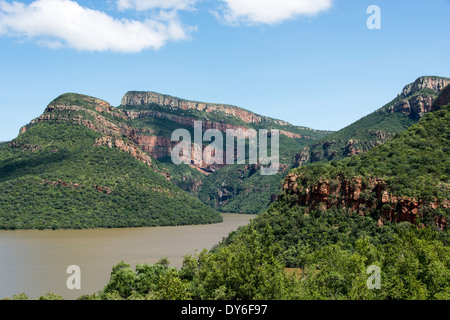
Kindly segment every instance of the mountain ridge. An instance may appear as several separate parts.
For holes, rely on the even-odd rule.
[[[261,213],[276,199],[283,181],[293,168],[312,161],[302,159],[302,152],[308,151],[310,159],[315,157],[311,150],[318,146],[323,152],[340,143],[336,137],[345,132],[351,139],[345,141],[343,152],[346,156],[359,154],[387,141],[393,136],[403,131],[432,110],[439,108],[437,101],[449,101],[450,95],[443,85],[449,83],[450,79],[439,77],[420,77],[414,82],[406,86],[395,100],[355,123],[360,126],[355,129],[354,124],[337,132],[322,131],[293,125],[267,117],[262,117],[242,108],[220,104],[206,104],[151,92],[128,91],[122,100],[127,105],[111,106],[106,100],[75,93],[64,93],[49,103],[42,114],[21,128],[17,138],[6,144],[0,144],[0,166],[11,173],[5,174],[3,183],[16,176],[21,176],[21,172],[31,172],[37,174],[32,167],[26,168],[27,161],[34,165],[56,170],[51,164],[52,159],[59,159],[68,165],[72,160],[81,161],[71,147],[52,137],[64,137],[75,144],[88,143],[85,147],[87,160],[92,158],[97,150],[103,150],[103,161],[107,161],[108,156],[117,157],[116,151],[122,152],[121,160],[131,165],[131,159],[137,160],[147,167],[149,179],[165,186],[146,187],[147,190],[169,190],[166,184],[155,178],[152,173],[157,174],[165,181],[181,189],[176,192],[162,192],[162,197],[185,191],[214,211],[208,211],[210,215],[216,210],[224,212]],[[213,128],[221,130],[241,128],[254,130],[275,128],[280,130],[280,171],[274,176],[264,176],[257,174],[261,167],[257,164],[227,165],[196,163],[176,165],[170,161],[171,150],[177,143],[170,138],[173,131],[180,128],[188,130],[193,135],[193,121],[202,121],[204,131]],[[109,181],[105,183],[77,181],[76,174],[67,167],[71,179],[48,172],[34,180],[49,186],[71,188],[75,185],[89,185],[96,190],[114,196],[116,182]],[[73,132],[79,137],[90,136],[79,143],[58,130]],[[366,147],[361,150],[360,143],[365,143]],[[194,206],[200,205],[191,199]],[[17,155],[17,161],[10,157]],[[120,176],[122,172],[115,172]]]
[[[282,190],[281,201],[286,201],[292,205],[304,206],[307,211],[316,210],[324,211],[333,208],[344,209],[364,216],[368,215],[378,220],[378,224],[382,225],[387,221],[402,222],[406,221],[418,225],[428,223],[443,229],[448,227],[450,220],[450,164],[448,157],[450,150],[448,146],[448,133],[450,129],[450,104],[436,105],[438,110],[427,114],[407,130],[397,135],[385,143],[359,155],[331,163],[317,163],[297,168],[287,175]],[[450,102],[444,99],[442,103]]]
[[[40,116],[21,128],[18,137],[0,147],[0,229],[57,229],[141,227],[148,226],[216,223],[222,221],[220,214],[171,182],[157,161],[144,151],[131,139],[138,133],[127,124],[127,120],[120,110],[110,106],[107,102],[90,96],[68,93],[60,96],[51,102]]]
[[[332,132],[329,130],[318,130],[303,126],[296,126],[286,121],[265,116],[263,116],[238,106],[228,104],[205,102],[202,101],[179,98],[172,95],[164,94],[152,91],[128,91],[123,97],[119,107],[130,106],[143,106],[152,104],[156,104],[160,106],[166,106],[177,107],[181,109],[194,109],[207,112],[222,112],[241,119],[247,124],[252,124],[264,122],[271,122],[283,126],[297,127],[306,130],[316,132]]]
[[[140,161],[172,183],[196,197],[206,177],[221,166],[212,167],[204,165],[184,165],[177,166],[170,162],[170,150],[177,143],[170,140],[170,134],[173,129],[186,128],[192,132],[192,124],[194,120],[202,120],[201,117],[187,119],[185,114],[177,114],[178,110],[174,110],[172,115],[178,118],[161,117],[157,114],[143,115],[136,117],[129,117],[129,111],[110,105],[107,101],[87,95],[74,93],[65,93],[51,101],[40,116],[32,120],[20,129],[19,136],[8,144],[9,148],[26,152],[37,153],[42,151],[42,143],[28,143],[23,138],[36,127],[50,125],[50,128],[59,124],[82,126],[99,134],[88,148],[106,147],[111,150],[115,149],[123,152]],[[302,136],[288,131],[292,126],[288,125],[285,131],[280,133],[291,143],[297,141],[304,143],[315,138],[314,135],[325,133],[303,130],[302,134],[311,132],[312,136]],[[63,178],[53,179],[43,178],[42,181],[48,181],[49,185],[54,187],[61,186],[86,185],[76,181],[67,181]],[[277,184],[273,184],[272,191],[265,190],[267,199],[263,203],[261,209],[271,201],[270,193],[276,192]],[[100,190],[105,190],[110,193],[113,187],[96,183]],[[204,121],[204,130],[217,126],[211,121]],[[232,124],[228,124],[224,121],[221,128],[241,128]],[[259,128],[245,123],[245,129]],[[136,121],[144,121],[144,126],[136,125]],[[154,127],[147,125],[148,121],[156,123]],[[241,175],[238,167],[235,174]],[[274,181],[279,181],[278,176]],[[254,208],[252,213],[257,213]],[[227,201],[231,201],[229,195]],[[166,110],[168,106],[163,106]],[[286,166],[282,164],[282,169]]]
[[[433,104],[443,89],[450,84],[450,78],[431,76],[422,76],[404,87],[402,91],[392,101],[377,109],[373,112],[351,124],[341,129],[326,136],[306,147],[296,155],[295,165],[296,167],[315,162],[338,160],[347,157],[365,152],[378,145],[382,144],[396,134],[402,132],[415,123],[425,114],[433,110]]]

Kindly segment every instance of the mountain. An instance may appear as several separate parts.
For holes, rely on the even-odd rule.
[[[288,201],[290,205],[297,205],[305,207],[309,210],[327,210],[333,207],[343,209],[376,219],[380,226],[387,221],[401,222],[406,221],[418,225],[432,225],[441,229],[448,228],[450,220],[450,103],[449,96],[450,86],[443,93],[432,107],[434,111],[423,116],[418,123],[384,143],[360,155],[329,163],[317,163],[295,169],[286,177],[280,201]]]
[[[292,166],[296,152],[313,141],[332,133],[328,131],[313,130],[309,128],[296,126],[284,121],[259,115],[239,107],[229,105],[186,100],[153,92],[140,92],[132,91],[125,94],[118,109],[122,111],[130,120],[130,125],[138,130],[139,134],[135,138],[136,143],[145,151],[160,161],[170,178],[175,184],[199,197],[203,202],[220,211],[225,212],[258,213],[265,210],[278,192],[279,183]],[[246,164],[240,165],[211,165],[204,162],[197,164],[193,163],[189,166],[174,166],[170,157],[172,148],[171,135],[175,129],[187,129],[193,137],[194,121],[202,121],[202,132],[211,129],[217,129],[223,132],[228,129],[241,130],[245,133],[252,129],[257,131],[261,129],[280,129],[280,170],[276,175],[264,176],[260,175],[260,164],[249,163],[247,154]],[[207,147],[205,142],[201,148]]]
[[[138,146],[132,139],[138,133],[127,124],[128,118],[119,110],[110,106],[107,102],[95,98],[77,94],[64,94],[50,103],[41,116],[33,120],[20,130],[20,135],[9,143],[0,146],[0,229],[23,229],[125,227],[215,223],[221,221],[220,214],[173,184],[159,171],[157,162]]]
[[[441,77],[431,76],[422,76],[412,83],[405,86],[401,93],[389,103],[379,109],[348,126],[319,140],[304,148],[301,152],[297,153],[295,163],[296,167],[309,163],[324,161],[338,160],[350,156],[362,153],[374,147],[383,143],[396,134],[401,132],[415,123],[425,114],[431,111],[433,103],[443,89],[450,84],[450,79]]]
[[[142,226],[212,223],[220,221],[221,217],[214,207],[205,205],[198,199],[200,188],[204,194],[221,192],[213,185],[205,183],[212,191],[202,187],[206,180],[216,172],[234,167],[230,176],[239,174],[239,169],[248,165],[232,166],[200,164],[188,164],[175,165],[170,158],[172,148],[177,143],[171,141],[172,131],[185,128],[192,134],[194,121],[203,121],[202,133],[209,128],[249,130],[274,127],[280,129],[280,141],[290,141],[279,151],[284,172],[288,166],[283,162],[292,162],[293,150],[330,132],[294,126],[283,121],[257,115],[244,109],[232,106],[189,101],[151,92],[128,92],[122,100],[122,105],[116,108],[104,100],[80,94],[69,93],[59,96],[48,105],[42,115],[20,129],[19,136],[10,142],[0,145],[0,227],[9,229],[36,228],[54,228],[138,227]],[[256,213],[267,206],[271,200],[270,195],[277,192],[282,176],[265,178],[258,178],[256,188],[266,188],[262,202],[257,199],[249,201],[246,212]],[[261,181],[277,181],[272,185]],[[252,175],[258,170],[255,164],[253,168]]]
[[[414,236],[408,235],[408,241],[421,238],[428,243],[434,239],[442,241],[447,251],[444,257],[448,262],[450,238],[450,85],[441,94],[432,107],[432,111],[424,115],[418,122],[381,145],[375,147],[365,153],[337,161],[312,163],[291,170],[285,178],[277,200],[272,203],[268,210],[252,220],[251,225],[231,233],[222,245],[227,246],[235,242],[244,235],[258,234],[262,236],[272,230],[275,241],[281,246],[282,258],[287,267],[307,266],[307,255],[317,252],[330,245],[342,248],[351,254],[358,250],[358,241],[367,241],[376,246],[392,245],[398,235],[410,229],[414,231]],[[405,253],[411,250],[407,245]]]
[[[203,181],[198,193],[201,200],[220,211],[255,213],[262,213],[276,197],[279,187],[279,180],[284,178],[291,169],[303,165],[320,161],[331,161],[340,159],[365,152],[376,146],[388,141],[391,137],[405,130],[416,122],[425,114],[432,110],[433,103],[445,86],[450,85],[450,79],[441,77],[429,76],[423,76],[405,87],[399,95],[391,102],[351,125],[336,132],[320,132],[321,136],[317,134],[308,136],[303,132],[295,132],[302,135],[303,139],[292,140],[285,136],[281,136],[280,144],[283,167],[276,176],[263,177],[253,174],[259,170],[254,166],[228,166],[216,171]],[[245,116],[244,119],[251,123],[256,117]]]
[[[321,160],[334,160],[365,151],[386,141],[392,136],[405,130],[433,108],[433,101],[448,99],[448,95],[437,96],[450,79],[436,77],[422,77],[405,87],[401,94],[390,103],[352,125],[337,132],[315,130],[257,114],[242,108],[230,105],[187,100],[153,92],[130,91],[124,95],[120,106],[114,107],[101,99],[73,93],[63,94],[49,104],[42,115],[20,129],[20,135],[11,142],[0,144],[0,225],[4,228],[31,228],[110,227],[202,223],[212,223],[220,220],[219,212],[262,213],[277,197],[283,180],[295,166]],[[210,164],[205,161],[176,165],[170,157],[176,142],[172,141],[172,133],[178,129],[184,129],[195,138],[194,123],[201,122],[202,135],[209,129],[217,129],[222,133],[229,129],[238,130],[243,134],[265,130],[269,131],[268,144],[272,143],[270,129],[279,129],[279,171],[273,175],[261,175],[261,162],[250,163],[247,151],[244,164]],[[202,151],[206,150],[208,142],[200,140]],[[232,160],[240,156],[235,145]],[[325,158],[324,154],[335,154]],[[246,149],[250,147],[247,140]]]

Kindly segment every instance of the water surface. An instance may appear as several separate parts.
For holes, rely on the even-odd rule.
[[[211,248],[223,239],[228,233],[249,222],[253,215],[223,214],[224,221],[220,224],[188,226],[139,228],[72,230],[42,230],[0,231],[0,299],[24,292],[33,300],[50,291],[61,295],[66,299],[75,299],[84,294],[91,294],[103,289],[109,278],[112,266],[123,260],[134,268],[136,264],[146,263],[153,264],[163,257],[167,257],[173,267],[181,267],[183,258],[186,254]],[[66,286],[67,278],[71,275],[66,273],[69,265],[78,265],[81,269],[81,290],[69,290]]]

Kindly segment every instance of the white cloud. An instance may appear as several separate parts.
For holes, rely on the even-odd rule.
[[[220,0],[226,4],[221,17],[227,22],[233,24],[243,22],[250,24],[273,24],[278,23],[295,18],[302,15],[313,15],[328,9],[332,6],[333,0]]]
[[[149,10],[154,9],[177,10],[189,10],[193,8],[193,5],[199,0],[117,0],[117,6],[120,10],[133,9],[141,11]]]
[[[183,26],[175,13],[160,14],[156,17],[142,21],[126,19],[117,19],[103,12],[80,6],[76,1],[68,0],[37,0],[27,5],[20,2],[8,2],[0,0],[0,35],[18,36],[36,40],[38,44],[52,48],[69,47],[80,50],[93,51],[138,52],[147,49],[158,49],[169,41],[188,39],[188,33],[193,28]]]

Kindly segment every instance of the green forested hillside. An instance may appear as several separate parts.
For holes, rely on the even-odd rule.
[[[264,214],[254,219],[249,225],[232,234],[226,242],[209,252],[205,250],[199,253],[186,255],[181,269],[171,268],[166,258],[154,265],[140,264],[133,270],[130,265],[122,261],[112,268],[110,280],[100,292],[79,298],[89,300],[294,300],[450,300],[450,242],[436,231],[429,229],[419,229],[406,225],[385,225],[382,231],[377,231],[375,224],[360,217],[356,222],[342,214],[329,214],[314,223],[317,216],[312,216],[282,212],[274,216],[272,211],[271,216]],[[380,270],[380,286],[376,288],[370,287],[373,266]]]
[[[262,237],[269,232],[278,246],[277,261],[287,267],[298,268],[302,282],[295,287],[300,297],[310,299],[450,299],[450,232],[447,224],[442,228],[437,227],[432,218],[419,229],[408,222],[378,224],[379,211],[365,216],[335,206],[325,210],[311,210],[298,204],[296,195],[284,189],[279,198],[268,211],[253,219],[250,226],[244,227],[233,233],[210,255],[221,254],[223,248],[239,245],[247,237],[255,233]],[[450,104],[427,115],[415,125],[384,144],[362,155],[336,162],[310,165],[293,170],[299,177],[298,184],[310,184],[331,179],[339,175],[349,178],[355,176],[384,178],[388,183],[390,192],[398,196],[405,196],[427,199],[441,203],[436,209],[429,208],[428,215],[441,216],[441,221],[450,221],[450,209],[448,205],[450,187],[450,151],[448,142],[450,137]],[[364,273],[371,264],[382,268],[382,285],[380,290],[368,290],[364,283],[368,276]]]
[[[94,146],[95,141],[102,135],[82,125],[43,122],[31,127],[11,143],[0,146],[0,228],[5,229],[83,228],[114,227],[132,227],[212,223],[221,221],[221,216],[212,209],[204,205],[197,199],[177,187],[147,165],[135,159],[128,154],[117,149],[104,146]]]

